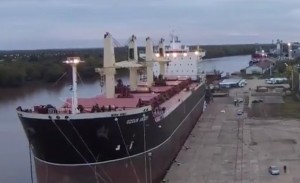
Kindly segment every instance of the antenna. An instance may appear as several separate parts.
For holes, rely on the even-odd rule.
[[[72,102],[72,114],[76,114],[77,112],[78,103],[77,90],[77,65],[82,62],[85,62],[80,60],[80,57],[68,57],[66,61],[63,61],[63,63],[70,64],[72,67],[72,78],[73,84],[72,89],[73,93]]]
[[[170,35],[171,39],[172,42],[176,41],[174,40],[176,36],[175,37],[175,33],[174,29],[171,29]]]

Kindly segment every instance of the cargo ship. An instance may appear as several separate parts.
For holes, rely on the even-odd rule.
[[[153,46],[151,38],[146,38],[146,56],[143,61],[139,61],[136,40],[136,36],[131,36],[128,46],[128,60],[116,62],[114,51],[114,39],[110,33],[105,33],[104,38],[104,56],[103,67],[94,69],[100,74],[100,82],[104,91],[102,95],[89,98],[81,98],[77,96],[77,65],[82,62],[79,57],[69,57],[64,63],[69,64],[72,68],[73,83],[72,88],[72,98],[67,99],[61,107],[55,107],[50,104],[35,106],[31,108],[17,107],[16,112],[21,122],[29,142],[33,156],[38,183],[153,183],[157,183],[161,181],[202,113],[206,97],[205,77],[199,73],[199,65],[205,55],[205,51],[198,49],[192,50],[182,45],[177,36],[172,35],[170,45],[166,46],[162,38],[157,46]],[[129,70],[129,85],[124,84],[121,79],[116,82],[115,74],[119,68],[125,68]]]
[[[249,62],[249,66],[254,65],[252,64],[256,64],[267,59],[268,58],[268,54],[267,53],[266,54],[264,50],[260,49],[259,52],[257,49],[251,56],[251,60]]]

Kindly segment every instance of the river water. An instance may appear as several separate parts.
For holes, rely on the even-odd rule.
[[[31,183],[30,168],[30,163],[28,143],[21,125],[16,114],[15,109],[18,106],[31,107],[35,105],[48,104],[50,103],[56,106],[60,106],[65,99],[66,98],[71,96],[70,87],[70,83],[58,86],[40,87],[38,88],[34,87],[30,87],[18,89],[0,89],[0,165],[0,183]],[[204,60],[203,67],[206,71],[219,70],[225,73],[229,72],[230,73],[238,71],[247,66],[251,56],[235,56],[233,57],[226,57]],[[81,83],[78,87],[78,95],[81,97],[88,97],[97,95],[101,92],[99,81],[88,83]]]

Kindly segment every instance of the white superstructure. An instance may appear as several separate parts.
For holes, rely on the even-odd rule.
[[[172,34],[170,44],[165,46],[164,44],[164,40],[162,38],[160,41],[159,46],[156,52],[155,56],[158,58],[162,57],[170,61],[165,67],[161,67],[161,65],[159,62],[155,62],[153,66],[153,68],[154,76],[158,77],[163,72],[165,77],[171,76],[187,76],[192,78],[192,80],[196,80],[200,77],[201,73],[200,67],[200,63],[205,55],[205,51],[201,49],[198,48],[194,50],[192,50],[187,46],[182,44],[178,38],[179,37]],[[164,71],[160,71],[160,68],[164,68]]]

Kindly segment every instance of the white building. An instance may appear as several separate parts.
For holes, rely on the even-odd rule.
[[[264,72],[263,68],[257,65],[253,65],[246,68],[246,74],[263,74]]]
[[[247,67],[245,68],[246,74],[263,74],[269,71],[269,69],[273,67],[273,62],[266,60],[265,60]]]

